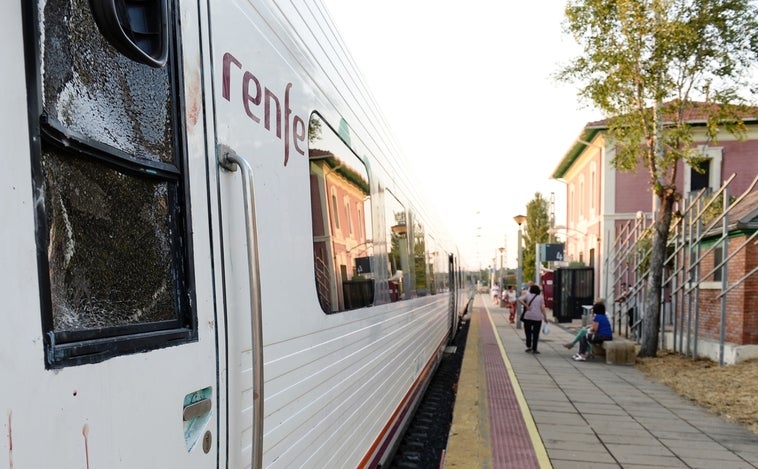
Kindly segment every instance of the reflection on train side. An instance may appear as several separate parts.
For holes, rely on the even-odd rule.
[[[425,234],[423,223],[415,217],[389,188],[371,180],[366,165],[321,117],[314,113],[309,120],[309,152],[312,222],[313,226],[314,272],[318,300],[324,312],[331,313],[429,295],[448,290],[449,280],[447,258],[431,237]]]

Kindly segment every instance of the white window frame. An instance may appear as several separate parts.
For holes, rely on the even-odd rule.
[[[590,166],[590,201],[589,208],[590,216],[595,216],[596,214],[597,183],[596,185],[597,175],[596,165],[593,161]]]
[[[585,207],[584,205],[586,200],[585,187],[585,181],[584,174],[579,175],[579,198],[578,196],[579,201],[578,205],[579,211],[579,219],[582,220],[585,218]]]
[[[331,202],[333,212],[333,216],[335,227],[335,229],[340,229],[340,219],[338,211],[339,205],[337,199],[336,189],[333,186],[331,189]]]
[[[698,148],[709,160],[709,177],[708,186],[711,191],[716,191],[721,186],[722,182],[721,172],[723,157],[723,147],[708,147],[703,145]],[[692,166],[684,162],[684,172],[683,193],[686,194],[692,192],[691,187],[691,176]]]
[[[345,197],[344,201],[343,201],[346,212],[346,222],[348,229],[349,236],[351,236],[352,237],[354,232],[353,227],[350,204],[349,203],[349,198]]]

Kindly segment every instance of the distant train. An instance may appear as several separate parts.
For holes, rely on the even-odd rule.
[[[378,467],[386,461],[472,299],[457,250],[413,189],[406,167],[323,6],[315,1],[146,0],[8,0],[0,8],[3,167],[0,171],[0,247],[2,319],[0,342],[1,468],[207,468]]]

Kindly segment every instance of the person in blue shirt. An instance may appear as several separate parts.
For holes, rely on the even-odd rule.
[[[612,340],[612,330],[610,322],[607,317],[605,305],[603,301],[596,301],[593,305],[593,319],[586,333],[579,340],[579,352],[572,358],[577,361],[585,361],[589,354],[590,344],[598,344],[603,342]]]

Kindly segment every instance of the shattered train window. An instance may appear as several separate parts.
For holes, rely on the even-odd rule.
[[[127,58],[110,45],[95,22],[89,0],[46,0],[27,10],[27,18],[36,34],[35,53],[26,55],[36,62],[38,74],[29,81],[31,118],[34,180],[40,274],[47,366],[54,367],[99,361],[119,354],[143,351],[196,339],[191,298],[186,179],[183,172],[184,152],[181,121],[178,117],[178,67],[170,49],[168,65],[161,67],[148,66]]]

